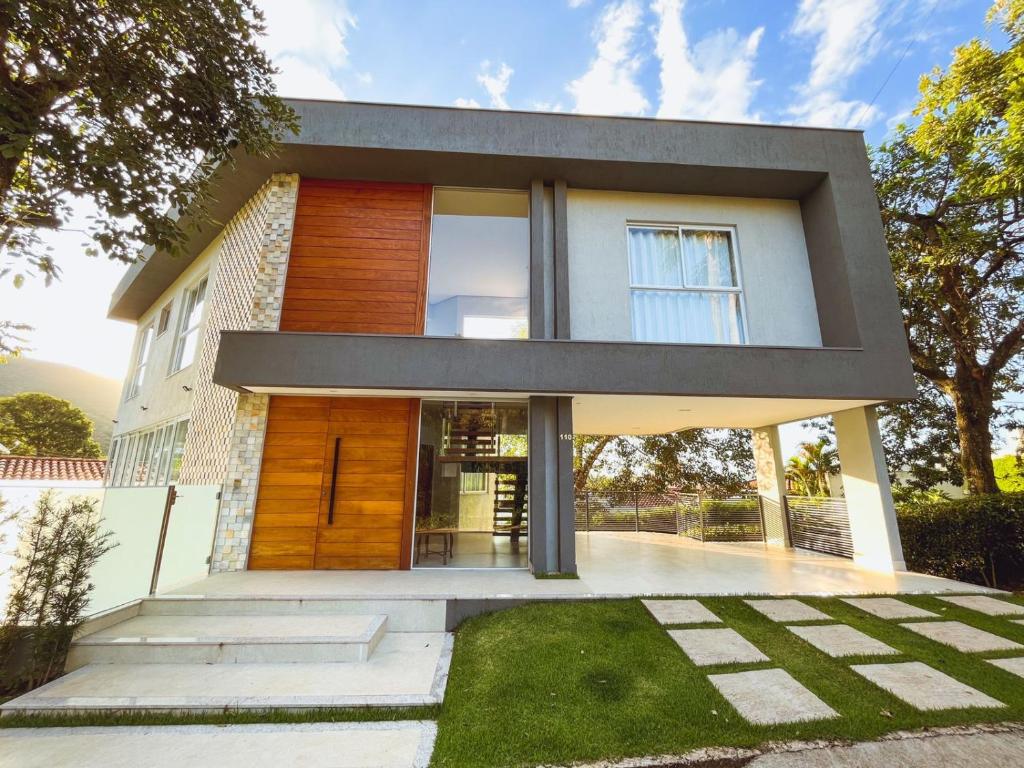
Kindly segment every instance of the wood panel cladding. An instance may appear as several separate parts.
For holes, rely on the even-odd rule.
[[[388,398],[350,398],[271,396],[249,560],[249,569],[408,569],[411,546],[415,467],[414,462],[419,414],[419,400]],[[335,485],[333,520],[329,520],[331,479]],[[333,462],[336,437],[340,438],[337,473]]]
[[[429,185],[306,179],[300,182],[280,327],[282,331],[409,334],[424,333],[429,234],[432,189]]]

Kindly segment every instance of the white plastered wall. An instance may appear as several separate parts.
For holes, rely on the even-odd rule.
[[[574,339],[616,341],[632,341],[626,224],[630,222],[732,226],[737,232],[740,271],[745,295],[749,343],[756,345],[821,346],[821,337],[799,205],[797,201],[785,200],[657,194],[570,189],[567,196],[570,279],[571,326]]]
[[[193,364],[173,374],[169,373],[174,344],[181,316],[184,293],[204,276],[209,276],[208,287],[213,285],[221,239],[219,235],[140,318],[136,327],[141,330],[153,322],[155,334],[162,308],[173,301],[171,316],[167,331],[154,339],[150,352],[144,380],[139,392],[126,401],[127,383],[134,376],[139,332],[132,347],[128,376],[123,387],[114,437],[171,420],[186,417],[191,413],[194,396],[195,372],[201,349],[197,349]],[[203,326],[209,313],[209,300],[204,305]],[[199,334],[200,341],[203,337],[201,327]]]

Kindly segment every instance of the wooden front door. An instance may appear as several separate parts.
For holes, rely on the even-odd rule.
[[[383,398],[272,397],[270,405],[249,565],[253,569],[393,569],[409,567],[414,496],[415,450],[419,416],[419,400]]]

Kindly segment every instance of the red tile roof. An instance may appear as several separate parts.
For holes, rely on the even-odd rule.
[[[0,480],[40,480],[94,482],[103,480],[107,460],[99,459],[66,458],[60,457],[35,457],[0,455]]]

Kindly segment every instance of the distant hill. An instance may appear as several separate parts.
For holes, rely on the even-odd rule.
[[[94,437],[105,453],[109,447],[121,389],[121,382],[67,365],[20,357],[0,366],[0,397],[25,392],[40,392],[69,401],[87,414],[94,422]]]

